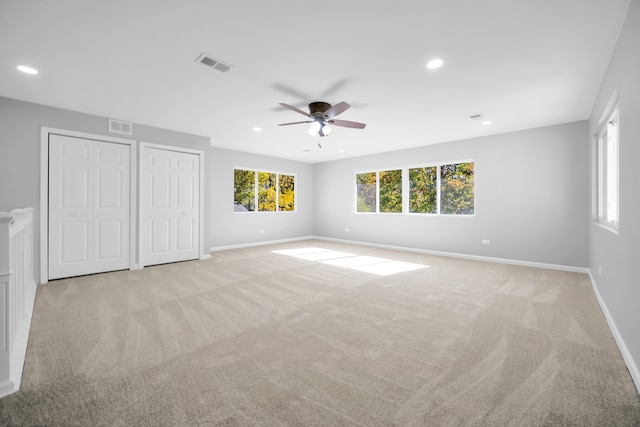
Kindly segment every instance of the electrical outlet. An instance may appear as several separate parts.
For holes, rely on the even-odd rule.
[[[486,239],[483,239],[482,242],[483,245],[488,245],[490,244],[490,240]]]

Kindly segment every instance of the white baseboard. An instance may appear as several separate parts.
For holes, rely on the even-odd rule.
[[[421,253],[430,255],[450,257],[473,260],[498,263],[539,268],[556,270],[574,272],[587,274],[589,270],[588,268],[526,261],[521,260],[507,259],[483,256],[465,254],[405,247],[347,240],[317,236],[313,236],[310,238],[329,241],[388,249],[408,252]]]
[[[13,381],[9,380],[4,381],[0,382],[0,398],[16,392],[18,388]]]
[[[610,330],[618,346],[638,392],[640,392],[640,371],[617,327],[613,318],[600,294],[594,278],[589,268],[551,264],[500,258],[455,253],[379,244],[318,236],[307,236],[298,238],[259,242],[217,247],[212,247],[210,252],[280,243],[313,239],[365,246],[427,254],[432,255],[499,263],[548,269],[581,273],[588,274],[597,300],[608,324]]]
[[[608,324],[610,330],[616,342],[638,392],[640,393],[640,371],[623,338],[619,331],[615,322],[606,304],[602,298],[593,275],[589,269],[588,274],[597,300]]]
[[[234,249],[238,249],[250,247],[260,246],[273,244],[286,243],[296,241],[307,240],[315,238],[314,236],[305,236],[303,237],[266,241],[246,243],[240,244],[223,246],[211,247],[209,252],[214,252]]]

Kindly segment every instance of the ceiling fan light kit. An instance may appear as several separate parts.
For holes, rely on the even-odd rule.
[[[321,129],[322,125],[318,120],[314,120],[311,124],[310,129],[309,127],[308,133],[312,136],[314,136],[318,134],[318,133]]]
[[[351,108],[349,104],[345,102],[341,102],[332,106],[328,103],[324,102],[313,102],[308,105],[309,114],[293,106],[284,103],[280,103],[281,106],[290,110],[294,111],[307,117],[312,120],[278,124],[281,126],[306,123],[311,123],[308,133],[313,136],[319,135],[321,137],[327,136],[332,130],[329,124],[341,127],[345,127],[359,129],[365,128],[366,124],[357,122],[342,120],[336,120],[332,118]]]

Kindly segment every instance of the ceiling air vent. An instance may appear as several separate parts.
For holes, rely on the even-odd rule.
[[[128,122],[120,121],[121,120],[108,119],[108,128],[109,132],[128,135],[132,135],[133,131],[133,127],[132,123]]]
[[[227,72],[233,67],[229,64],[227,64],[215,58],[210,55],[203,53],[195,61],[204,65],[222,72]]]

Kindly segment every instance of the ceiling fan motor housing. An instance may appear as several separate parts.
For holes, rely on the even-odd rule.
[[[309,107],[310,115],[315,116],[321,116],[332,106],[328,103],[324,102],[314,102],[310,103],[308,107]]]

